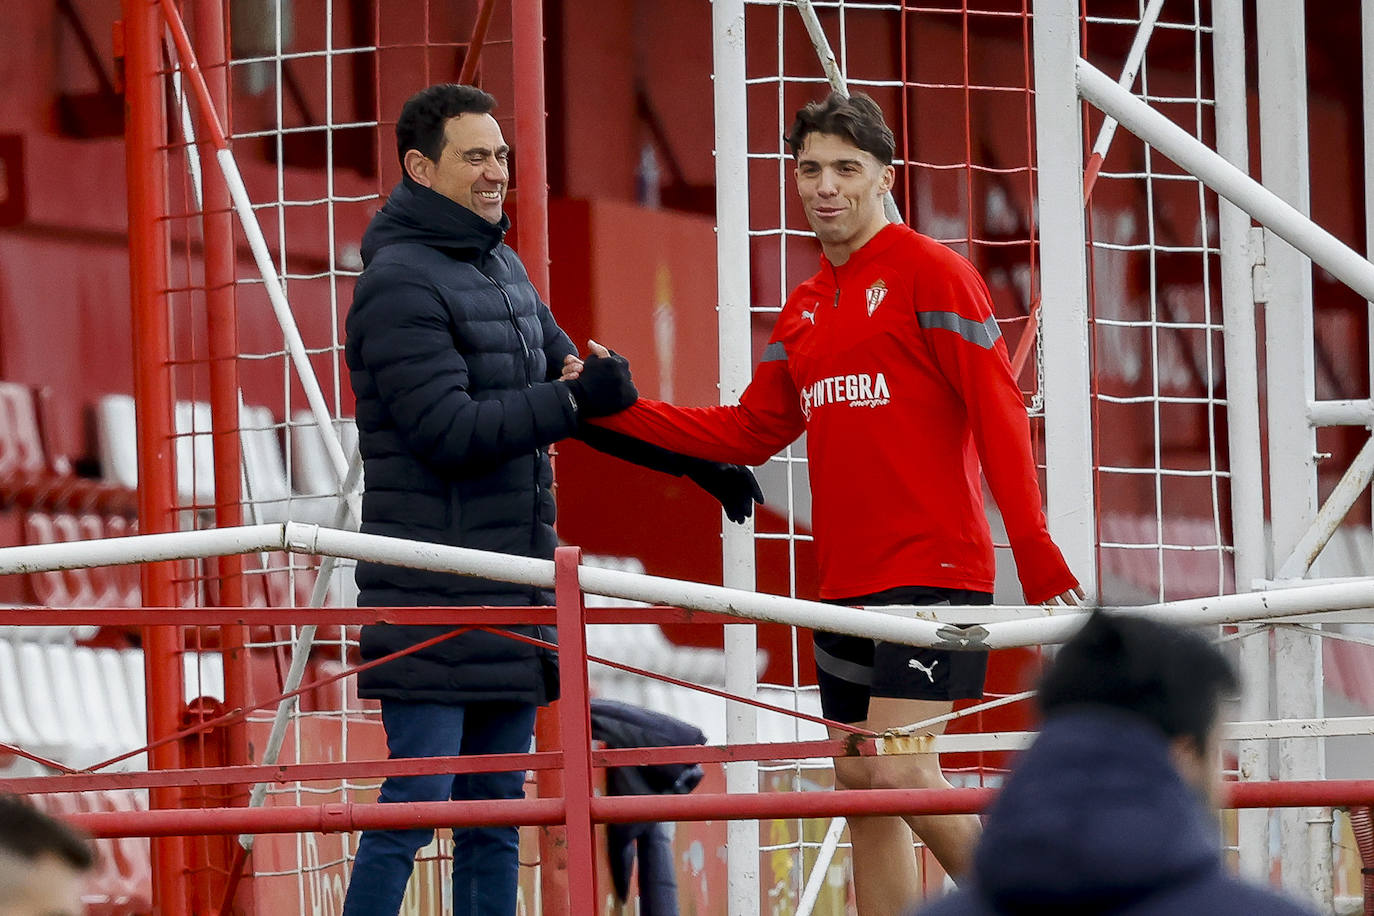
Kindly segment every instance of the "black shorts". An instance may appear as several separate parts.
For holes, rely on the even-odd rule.
[[[981,699],[989,659],[987,651],[954,651],[924,648],[823,631],[814,631],[814,652],[823,714],[827,719],[850,724],[867,719],[870,696],[927,700]],[[910,586],[890,589],[869,595],[826,602],[853,606],[906,605],[991,605],[993,596],[988,592],[927,586]]]

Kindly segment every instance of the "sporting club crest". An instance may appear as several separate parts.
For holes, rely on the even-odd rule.
[[[881,278],[865,291],[867,313],[870,317],[883,301],[888,292],[885,282]]]

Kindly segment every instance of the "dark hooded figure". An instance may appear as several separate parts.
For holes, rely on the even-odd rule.
[[[1041,685],[1039,699],[1045,720],[1038,739],[1019,759],[991,810],[975,856],[972,881],[951,896],[920,909],[920,916],[1069,916],[1096,914],[1119,916],[1310,916],[1313,912],[1275,892],[1240,881],[1224,871],[1214,808],[1220,784],[1219,710],[1222,696],[1237,689],[1237,677],[1225,657],[1198,635],[1145,618],[1097,613],[1061,650]]]
[[[624,903],[628,899],[630,878],[638,856],[639,913],[643,916],[678,916],[677,888],[671,839],[665,827],[658,823],[607,824],[608,860],[617,898]],[[695,726],[667,715],[608,700],[594,699],[591,704],[592,737],[605,742],[608,748],[673,747],[705,744],[705,735]],[[684,794],[692,791],[704,777],[701,765],[681,763],[608,768],[607,775],[607,794],[614,796],[660,794]]]

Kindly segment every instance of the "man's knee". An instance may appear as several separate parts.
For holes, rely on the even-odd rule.
[[[839,787],[847,789],[876,789],[943,788],[948,786],[941,771],[938,756],[931,754],[899,755],[871,758],[840,758],[835,761],[836,780]]]

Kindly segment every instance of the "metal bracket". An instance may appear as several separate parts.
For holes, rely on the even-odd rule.
[[[1266,230],[1262,227],[1250,227],[1247,243],[1247,251],[1250,261],[1252,273],[1252,292],[1254,301],[1258,304],[1269,304],[1272,293],[1272,282],[1266,260]]]

